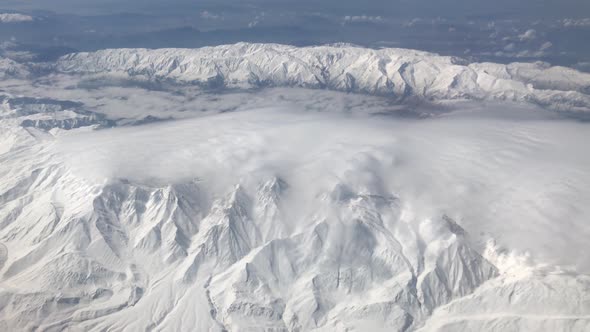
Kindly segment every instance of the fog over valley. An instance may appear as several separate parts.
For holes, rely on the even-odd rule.
[[[590,230],[590,70],[590,7],[586,1],[403,1],[296,1],[286,0],[212,1],[8,0],[0,4],[0,331],[590,331],[590,254],[586,251]]]

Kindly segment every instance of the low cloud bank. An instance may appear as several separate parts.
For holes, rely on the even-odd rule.
[[[581,152],[590,135],[586,124],[545,118],[529,110],[512,109],[505,114],[496,109],[466,110],[437,119],[419,120],[354,115],[310,113],[295,108],[263,109],[221,114],[145,126],[62,135],[57,146],[69,165],[81,176],[97,182],[119,179],[146,184],[180,182],[198,178],[212,194],[226,191],[228,186],[264,176],[280,176],[291,185],[295,204],[304,204],[316,194],[343,184],[361,192],[400,196],[413,212],[427,216],[447,214],[460,221],[471,234],[483,241],[491,236],[510,248],[531,252],[542,261],[559,265],[575,265],[581,269],[588,269],[589,256],[582,254],[590,231],[585,225],[590,213],[585,203],[590,200],[590,156]]]

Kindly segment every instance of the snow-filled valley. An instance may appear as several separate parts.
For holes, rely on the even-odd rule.
[[[590,255],[586,251],[590,230],[590,154],[586,153],[590,132],[586,119],[590,107],[588,74],[544,64],[476,64],[423,52],[395,49],[374,51],[345,45],[296,49],[288,46],[241,44],[194,50],[112,50],[68,55],[53,63],[0,62],[0,244],[7,246],[7,259],[0,259],[0,331],[589,331],[590,327]]]

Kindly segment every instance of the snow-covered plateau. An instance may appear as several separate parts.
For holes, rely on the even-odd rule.
[[[37,64],[0,60],[0,245],[0,286],[0,331],[584,331],[590,330],[590,182],[589,123],[582,121],[590,110],[590,75],[545,64],[480,64],[424,52],[398,49],[369,50],[347,45],[301,48],[280,45],[240,44],[192,50],[112,50],[67,55],[52,63]]]

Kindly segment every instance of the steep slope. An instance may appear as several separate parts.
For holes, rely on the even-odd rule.
[[[384,321],[385,325],[403,331],[418,323],[435,308],[455,298],[469,294],[477,287],[496,275],[496,269],[468,245],[461,234],[453,233],[443,219],[428,222],[415,230],[400,218],[396,200],[370,195],[359,195],[339,186],[319,200],[319,211],[310,211],[310,216],[300,221],[309,225],[307,231],[291,233],[280,226],[284,220],[273,213],[280,211],[281,194],[277,194],[278,178],[269,179],[251,194],[239,185],[226,196],[216,199],[209,208],[196,183],[152,188],[117,182],[98,187],[87,187],[61,166],[51,163],[40,168],[22,169],[12,176],[15,182],[3,184],[2,205],[2,239],[11,252],[3,273],[2,304],[2,325],[9,330],[29,329],[38,326],[43,329],[58,330],[80,326],[121,329],[126,326],[138,331],[155,327],[171,330],[171,324],[180,324],[190,315],[213,314],[199,323],[211,329],[219,324],[230,330],[271,328],[279,330],[305,330],[325,326],[352,326],[367,321]],[[9,152],[2,161],[15,160],[22,165],[23,159]],[[152,318],[137,320],[145,311],[151,312]],[[169,299],[177,304],[167,306]],[[439,229],[432,235],[432,227]]]
[[[387,331],[483,330],[498,331],[526,329],[583,331],[590,326],[590,294],[587,276],[517,263],[489,246],[486,251],[456,220],[442,212],[450,208],[445,201],[430,202],[416,198],[439,189],[427,175],[442,177],[449,166],[432,157],[425,161],[410,153],[415,147],[411,137],[427,140],[433,128],[418,120],[402,123],[409,135],[391,118],[382,128],[365,118],[312,117],[280,111],[261,110],[223,114],[141,128],[109,129],[93,132],[89,128],[45,130],[21,125],[20,117],[30,116],[18,103],[4,103],[5,112],[13,116],[0,119],[1,148],[0,153],[0,241],[8,248],[8,259],[0,269],[0,330],[178,331],[183,330],[236,331],[382,330]],[[495,138],[497,164],[513,173],[511,149],[526,149],[540,142],[535,133],[555,134],[524,122],[505,130],[493,123],[475,130],[477,136],[496,127],[501,137],[512,131],[507,144]],[[204,163],[187,165],[198,176],[170,178],[165,169],[151,167],[169,162],[175,175],[184,162],[196,159]],[[116,154],[116,174],[98,178],[87,175],[88,167],[105,168],[111,151]],[[451,181],[444,180],[444,196],[452,196],[459,188]],[[421,174],[422,182],[403,166],[414,168],[433,164]],[[136,152],[149,147],[149,160],[137,159]],[[584,178],[579,178],[578,195],[584,197]],[[433,141],[443,140],[450,130],[442,130]],[[311,139],[307,147],[303,142],[310,136],[321,136],[323,140]],[[453,150],[453,154],[472,155],[472,151]],[[410,188],[401,184],[405,178],[412,179]],[[67,145],[74,143],[86,148],[82,151]],[[461,171],[456,160],[450,168]],[[483,184],[497,180],[481,178]],[[480,144],[470,136],[470,144]],[[458,195],[469,202],[469,195]]]
[[[154,80],[168,80],[181,83],[199,84],[211,88],[229,87],[256,88],[270,86],[293,86],[385,95],[401,100],[437,101],[462,99],[523,101],[538,104],[554,110],[568,112],[590,112],[590,74],[563,67],[550,67],[544,63],[515,63],[507,65],[488,63],[469,63],[461,58],[441,56],[431,53],[401,49],[386,49],[374,50],[345,45],[310,47],[301,48],[272,44],[240,44],[192,49],[118,49],[66,55],[57,61],[57,70],[68,73],[125,73],[132,76],[145,76]]]
[[[439,308],[420,331],[469,331],[473,330],[486,331],[584,331],[590,328],[590,280],[588,276],[577,276],[575,271],[546,269],[548,267],[535,267],[527,263],[525,258],[499,253],[491,243],[486,251],[486,256],[499,267],[504,278],[499,278],[488,283],[467,297],[452,302]]]
[[[7,248],[7,258],[0,259],[0,331],[92,331],[474,331],[585,331],[590,329],[590,285],[587,247],[590,189],[590,156],[581,152],[590,135],[585,123],[557,119],[535,108],[505,103],[420,120],[386,116],[366,111],[366,101],[351,104],[360,111],[315,112],[329,104],[337,111],[340,94],[330,91],[318,106],[314,99],[294,107],[310,90],[301,89],[289,107],[245,110],[212,103],[217,94],[202,98],[208,112],[159,122],[139,112],[120,112],[125,91],[112,98],[117,102],[108,104],[108,90],[93,102],[114,106],[109,117],[78,101],[4,94],[0,98],[0,249]],[[369,50],[345,45],[303,48],[275,45],[241,44],[194,50],[109,50],[69,55],[58,60],[56,80],[81,75],[51,92],[64,98],[70,86],[96,74],[141,76],[150,80],[202,85],[208,88],[259,88],[269,86],[291,86],[385,95],[407,102],[467,99],[525,101],[567,112],[587,112],[590,81],[587,74],[543,64],[469,64],[462,60],[418,51],[393,49]],[[26,67],[7,61],[6,78],[27,76]],[[146,99],[146,113],[156,106]]]

